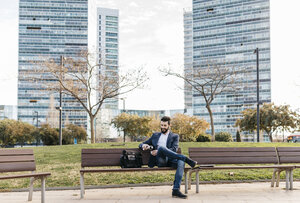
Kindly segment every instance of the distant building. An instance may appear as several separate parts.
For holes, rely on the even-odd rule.
[[[165,112],[164,110],[139,110],[129,109],[124,110],[126,111],[122,110],[121,109],[121,113],[124,112],[131,115],[137,115],[141,117],[147,116],[151,116],[160,117],[164,116]]]
[[[137,115],[141,117],[146,116],[153,116],[158,117],[160,118],[164,116],[168,116],[172,117],[173,116],[177,113],[189,115],[191,115],[190,112],[185,109],[180,109],[162,110],[137,110],[127,109],[126,108],[125,113],[133,115]],[[124,112],[124,110],[121,110],[121,112]]]
[[[211,105],[214,117],[215,132],[225,131],[230,132],[234,137],[236,133],[235,121],[241,117],[241,111],[250,108],[256,108],[257,101],[256,96],[256,54],[254,54],[254,49],[259,48],[260,102],[265,103],[271,102],[271,83],[270,42],[270,4],[269,0],[250,1],[246,0],[193,0],[192,25],[193,23],[193,69],[204,69],[210,61],[220,66],[233,67],[238,67],[244,70],[236,81],[236,85],[240,87],[235,93],[223,93],[215,97]],[[202,118],[209,122],[210,120],[203,97],[194,91],[192,102],[193,114]],[[253,136],[244,136],[245,140],[253,141]],[[267,136],[263,140],[268,141]]]
[[[100,67],[98,75],[102,75],[114,77],[118,77],[119,73],[119,11],[115,9],[101,8],[97,8],[97,36],[98,34],[97,41],[98,63],[104,64]],[[102,108],[107,109],[118,109],[118,98],[113,98],[109,99],[106,99],[104,105],[103,103]],[[98,84],[100,83],[102,78],[98,77]],[[97,97],[102,96],[98,94]]]
[[[192,74],[193,70],[193,18],[192,11],[193,10],[185,8],[184,11],[183,20],[184,18],[184,71],[185,75],[190,74]],[[184,82],[184,103],[185,109],[191,109],[192,107],[192,101],[193,97],[192,88],[187,82]]]
[[[10,119],[17,120],[17,106],[13,105],[0,105],[0,120],[6,119]]]
[[[111,124],[112,119],[119,115],[120,111],[121,110],[115,109],[101,109],[99,113],[97,115],[95,119],[95,124],[94,128],[95,132],[95,138],[96,142],[100,142],[108,138],[117,138],[119,134],[118,133],[117,129],[114,128]]]

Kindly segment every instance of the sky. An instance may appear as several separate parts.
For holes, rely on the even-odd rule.
[[[184,108],[183,91],[179,88],[183,86],[183,82],[175,78],[162,76],[158,69],[170,66],[176,71],[183,72],[183,9],[192,7],[192,0],[98,0],[97,5],[101,7],[119,9],[119,19],[120,23],[119,32],[119,62],[121,70],[143,67],[148,73],[150,79],[144,89],[139,89],[125,96],[125,109],[147,109],[151,110],[180,109]],[[288,0],[284,1],[274,0],[270,0],[271,8],[271,79],[272,101],[276,104],[289,104],[295,109],[300,107],[300,61],[299,63],[300,31],[299,25],[300,13],[298,9],[300,5],[300,0]],[[0,105],[17,105],[17,81],[18,59],[18,0],[0,0],[0,23],[1,27],[0,40]],[[120,108],[123,108],[121,101]]]

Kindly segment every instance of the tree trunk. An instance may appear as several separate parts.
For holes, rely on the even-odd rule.
[[[125,129],[124,131],[123,129],[123,141],[125,144],[126,133]]]
[[[90,122],[91,136],[91,142],[92,144],[95,143],[95,139],[94,128],[94,116],[91,116],[90,114]]]
[[[271,143],[272,141],[273,143],[272,133],[270,133],[268,135]]]
[[[212,139],[211,140],[213,143],[215,140],[215,134],[214,125],[213,116],[210,106],[211,105],[207,105],[206,107],[209,113],[210,118],[211,130]]]

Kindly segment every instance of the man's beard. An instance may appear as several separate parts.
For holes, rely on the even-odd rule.
[[[164,135],[169,129],[170,128],[164,129],[166,128],[161,128],[161,131]]]

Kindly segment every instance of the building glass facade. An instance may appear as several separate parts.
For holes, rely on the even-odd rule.
[[[269,0],[193,0],[193,69],[206,68],[208,61],[212,61],[218,65],[229,67],[237,67],[243,70],[238,76],[236,83],[240,90],[234,93],[224,93],[217,96],[214,100],[211,105],[214,117],[215,128],[215,132],[224,131],[230,132],[235,138],[236,130],[234,126],[236,120],[241,117],[241,111],[250,108],[256,108],[257,101],[256,94],[256,54],[254,54],[254,49],[259,48],[260,102],[265,103],[271,102],[270,47],[270,7]],[[195,92],[193,94],[193,114],[201,117],[210,122],[209,116],[205,107],[205,101],[200,95]],[[254,140],[252,136],[244,136],[244,139],[249,141]]]
[[[6,119],[10,119],[17,120],[17,106],[13,105],[0,105],[0,120]]]
[[[192,25],[193,19],[192,10],[190,9],[184,9],[184,13],[183,17],[184,23],[184,73],[189,74],[193,71],[193,23]],[[190,86],[185,82],[184,85],[184,103],[185,109],[191,109],[192,107],[192,87]]]
[[[101,64],[98,75],[104,75],[110,77],[118,77],[119,71],[119,11],[115,9],[101,8],[97,8],[97,13],[98,21],[97,32],[98,36],[97,43],[98,61]],[[107,109],[118,109],[118,98],[112,98],[110,99],[106,99],[102,107],[102,108]],[[100,97],[99,93],[97,96]],[[100,80],[100,77],[97,79]]]
[[[32,81],[29,75],[38,73],[34,73],[34,69],[42,68],[31,61],[40,61],[45,58],[54,59],[59,65],[61,56],[68,57],[76,57],[81,50],[86,50],[88,45],[88,0],[19,0],[19,63],[18,72],[19,76],[18,81],[18,119],[32,124],[38,113],[39,123],[44,123],[49,113],[50,102],[50,95],[54,97],[55,107],[59,106],[59,92],[53,92],[42,89],[40,84]],[[79,103],[72,97],[63,93],[63,114],[63,123],[67,118],[69,122],[78,125],[86,126],[87,119],[87,115]],[[44,81],[50,80],[46,73],[38,76]]]

